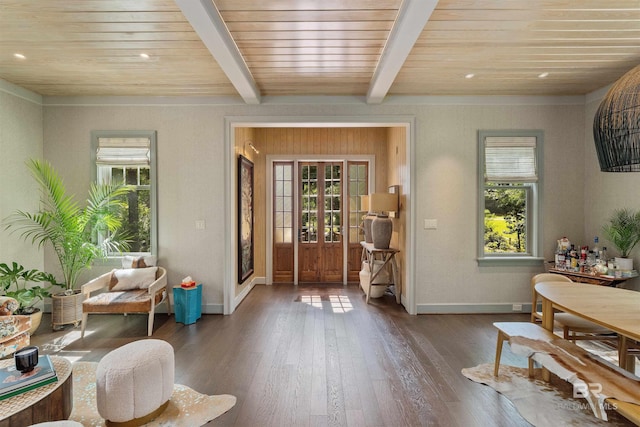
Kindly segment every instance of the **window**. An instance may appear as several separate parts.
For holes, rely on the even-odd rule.
[[[121,132],[101,131],[93,131],[92,136],[92,162],[95,166],[95,179],[97,183],[121,183],[131,186],[134,190],[125,196],[125,203],[126,207],[123,211],[123,230],[128,237],[130,246],[130,254],[148,254],[157,255],[157,245],[156,160],[156,133],[152,131],[125,131]]]
[[[293,236],[292,232],[293,228],[293,163],[289,162],[274,162],[274,192],[275,196],[274,201],[274,214],[275,218],[274,225],[274,240],[276,244],[287,243],[293,243]]]
[[[542,152],[543,136],[541,131],[479,131],[479,188],[478,259],[480,264],[486,261],[495,262],[499,261],[537,263],[542,261],[541,240]]]
[[[349,162],[348,165],[349,174],[348,178],[349,202],[349,243],[359,245],[360,242],[365,240],[362,224],[363,218],[367,214],[367,210],[363,205],[362,196],[368,195],[368,164],[364,162]]]

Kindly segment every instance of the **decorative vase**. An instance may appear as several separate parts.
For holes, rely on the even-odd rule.
[[[393,224],[391,219],[386,215],[378,215],[373,221],[371,227],[371,231],[374,248],[379,249],[388,249],[390,244],[392,232]]]
[[[82,319],[82,303],[85,296],[78,290],[73,290],[71,294],[64,293],[60,293],[52,295],[52,326],[54,330],[58,330],[67,324],[79,325]]]
[[[376,218],[375,215],[367,214],[364,219],[363,222],[363,226],[365,242],[368,243],[373,243],[372,237],[372,233],[371,228],[373,220]]]

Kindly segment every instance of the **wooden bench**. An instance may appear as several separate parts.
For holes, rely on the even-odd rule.
[[[573,363],[578,362],[583,364],[575,370],[581,372],[581,377],[587,384],[594,383],[600,384],[605,395],[615,395],[625,399],[606,398],[605,402],[626,418],[640,426],[640,397],[640,380],[623,370],[596,357],[589,357],[587,351],[571,342],[563,339],[538,325],[530,322],[495,322],[494,326],[498,329],[498,334],[494,375],[498,376],[501,354],[504,341],[506,340],[511,344],[516,343],[525,346],[533,351],[529,356],[529,377],[533,377],[533,358],[538,354],[546,357],[536,357],[536,361],[549,360],[558,357],[565,366],[569,366]],[[543,368],[549,368],[553,372],[554,364],[542,362]],[[630,403],[625,400],[632,400],[637,403]],[[616,392],[606,394],[607,390]]]
[[[529,322],[496,322],[492,324],[498,329],[498,333],[496,353],[494,372],[494,376],[498,377],[502,349],[504,340],[509,341],[512,336],[525,336],[535,340],[550,341],[558,337],[551,332],[543,328],[536,324]],[[534,378],[534,360],[529,356],[528,361],[529,377]]]

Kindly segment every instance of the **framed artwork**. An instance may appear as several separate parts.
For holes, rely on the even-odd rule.
[[[253,229],[254,223],[254,199],[253,195],[254,185],[254,164],[248,159],[241,155],[238,157],[238,283],[241,284],[254,273],[254,233]]]

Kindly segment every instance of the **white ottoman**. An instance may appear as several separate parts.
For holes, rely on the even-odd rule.
[[[174,354],[173,347],[165,341],[154,339],[144,339],[127,344],[110,352],[99,362],[96,373],[96,392],[97,408],[101,417],[107,420],[107,425],[117,425],[125,422],[129,425],[142,425],[157,417],[166,407],[173,391],[174,381]]]

